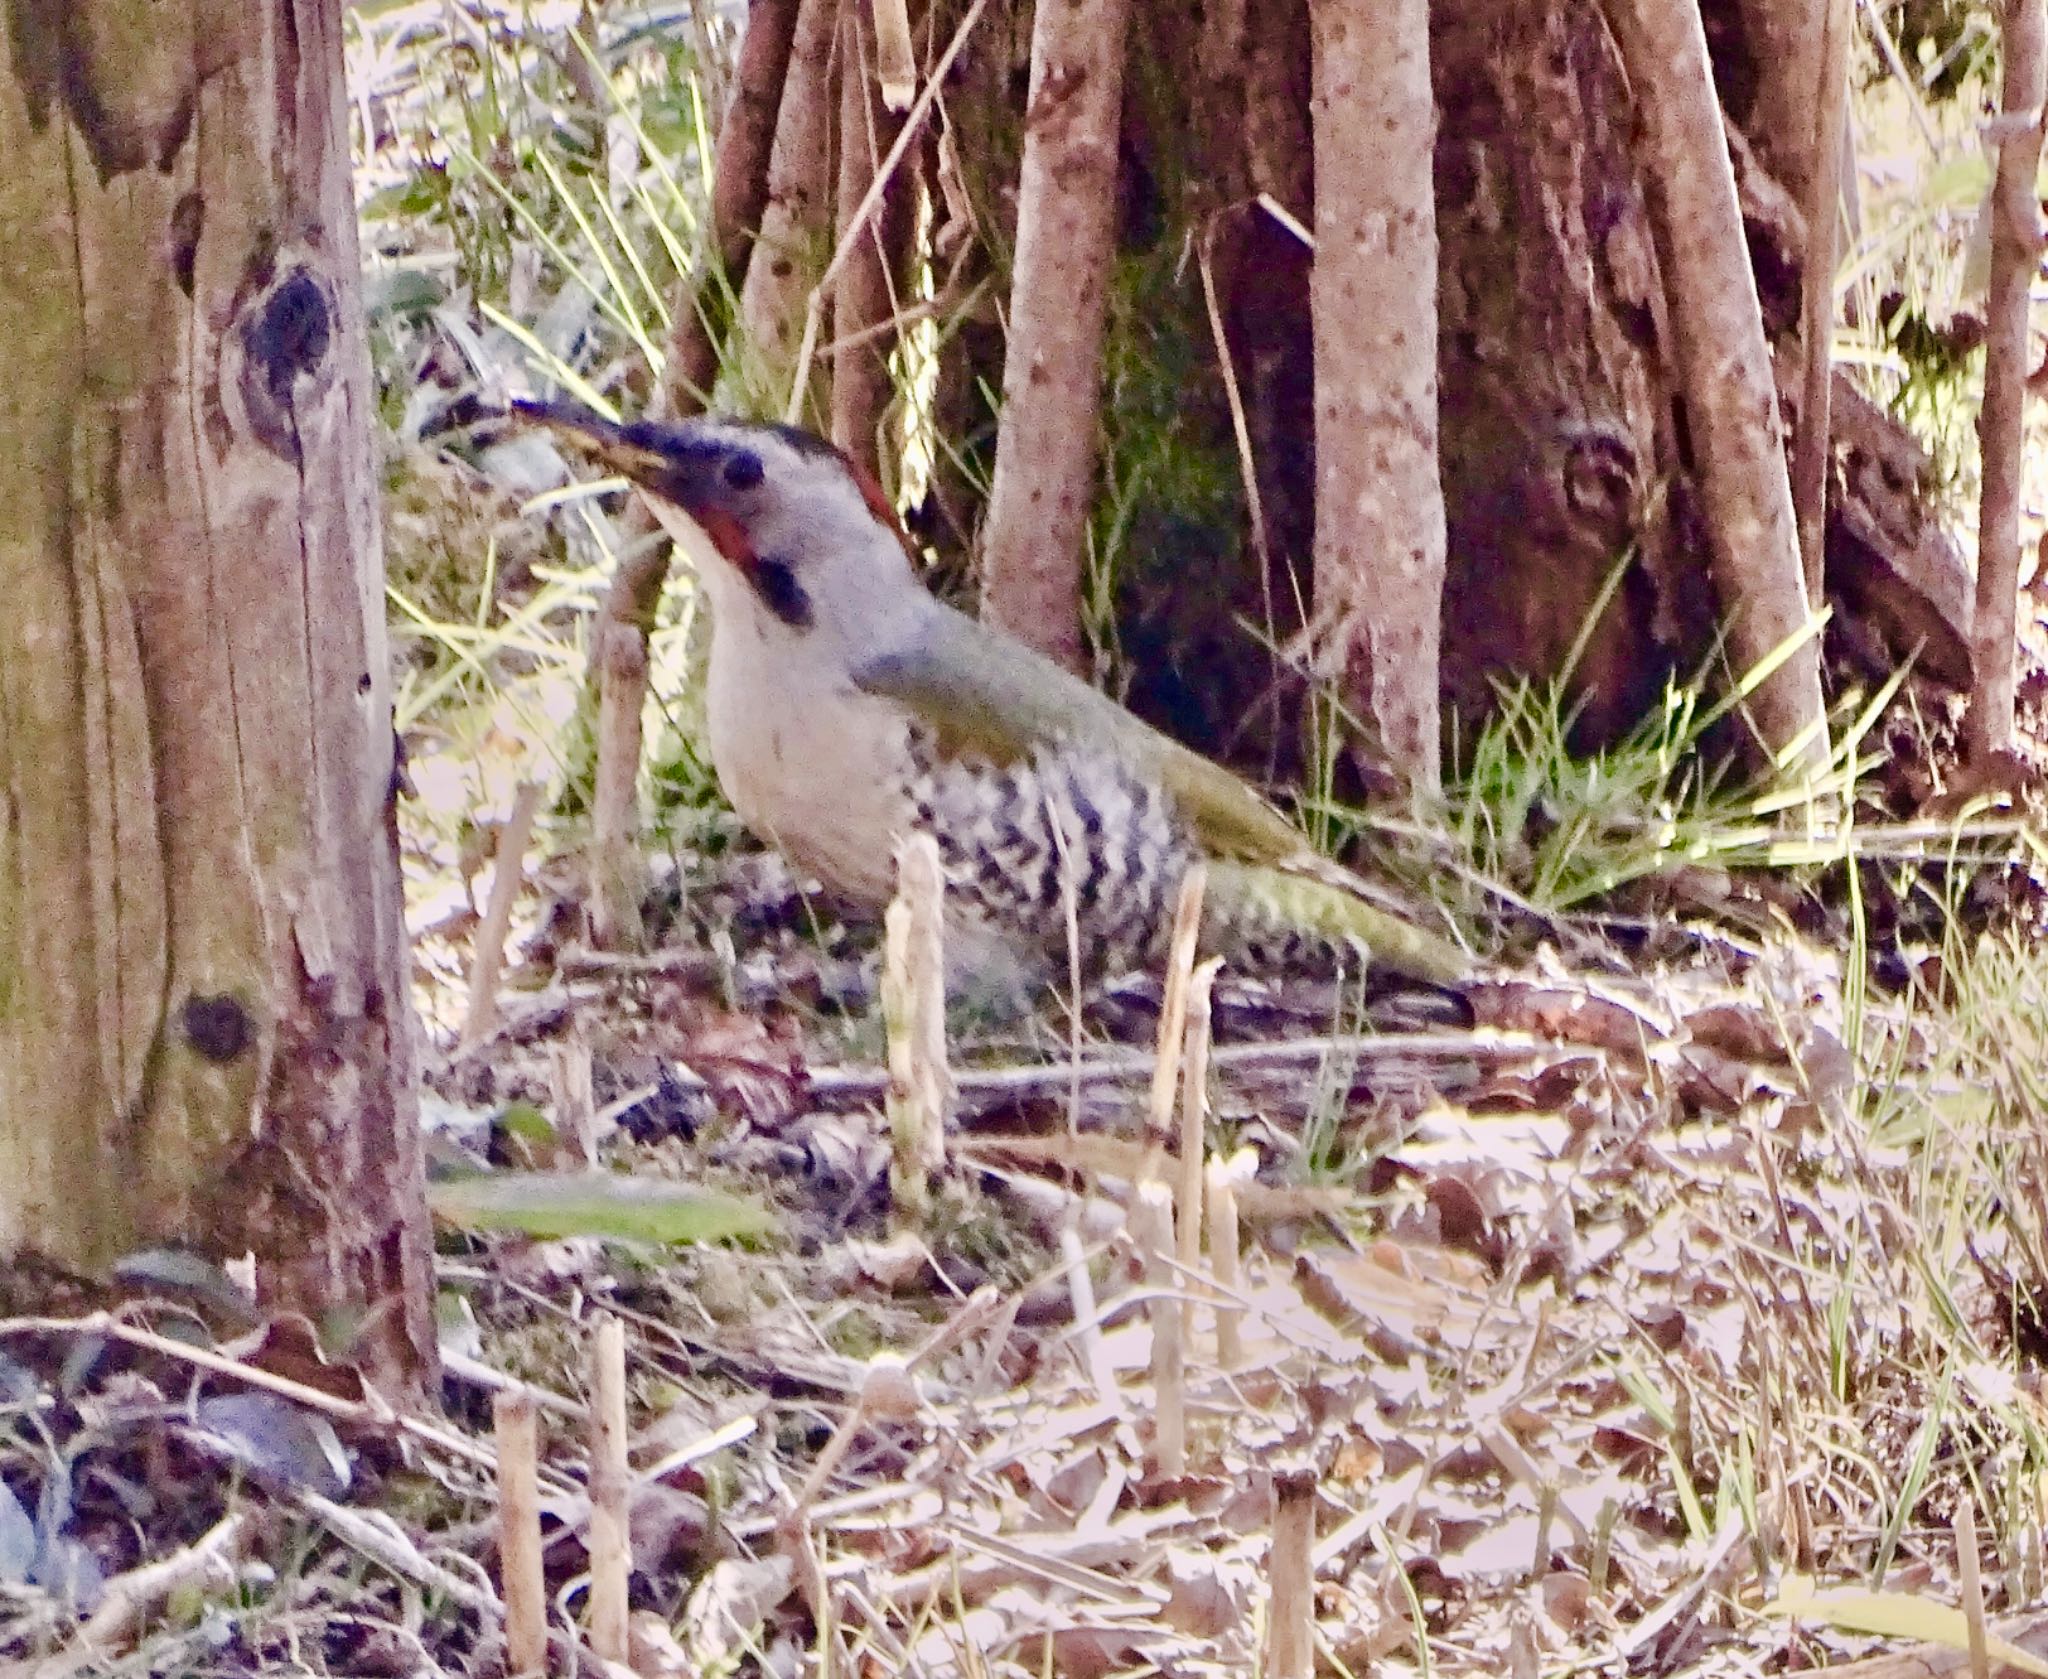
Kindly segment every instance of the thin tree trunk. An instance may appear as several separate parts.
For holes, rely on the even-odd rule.
[[[1640,124],[1643,174],[1648,182],[1679,385],[1709,529],[1714,580],[1736,673],[1749,673],[1801,637],[1744,708],[1765,749],[1776,758],[1800,743],[1797,762],[1814,769],[1827,759],[1817,637],[1809,633],[1806,594],[1770,359],[1696,0],[1609,0],[1609,15],[1625,63]]]
[[[881,423],[894,394],[889,362],[898,337],[891,324],[899,308],[898,280],[906,271],[906,250],[912,229],[914,175],[907,166],[886,186],[883,204],[866,228],[835,282],[832,299],[836,352],[832,359],[832,439],[879,481],[885,481],[884,465],[894,467],[880,441]],[[885,105],[875,76],[876,36],[868,0],[843,0],[840,49],[842,61],[837,215],[840,227],[848,225],[873,181],[878,167],[900,132],[903,118]]]
[[[668,345],[662,391],[669,414],[699,413],[709,404],[718,369],[720,334],[714,324],[729,318],[732,302],[742,287],[768,197],[770,154],[791,53],[800,0],[751,0],[735,69],[733,98],[719,130],[710,207],[715,261],[709,262],[688,299],[679,300]]]
[[[1842,218],[1841,191],[1848,108],[1848,73],[1855,0],[1819,0],[1825,14],[1813,110],[1812,166],[1806,203],[1807,241],[1802,279],[1802,397],[1792,453],[1791,483],[1809,604],[1817,610],[1825,595],[1825,529],[1831,444],[1832,342],[1834,326],[1834,279]]]
[[[1444,506],[1438,466],[1437,246],[1432,175],[1434,116],[1429,68],[1427,0],[1318,0],[1311,6],[1316,248],[1310,282],[1315,349],[1316,575],[1318,615],[1328,622],[1344,697],[1380,761],[1413,791],[1428,795],[1439,785],[1438,659],[1446,547]]]
[[[919,159],[922,190],[929,209],[928,247],[937,275],[968,303],[955,306],[942,334],[931,402],[933,432],[943,443],[933,461],[925,503],[907,515],[913,533],[946,570],[964,577],[970,569],[985,511],[985,489],[992,479],[1005,348],[994,278],[994,253],[1014,248],[1015,203],[1004,159],[1013,153],[1017,127],[1005,94],[1015,71],[1028,80],[1028,33],[1016,27],[1014,8],[1022,0],[999,0],[996,9],[967,44],[948,80],[944,123],[921,135]],[[943,39],[968,8],[959,0],[932,0],[933,40]]]
[[[1242,347],[1241,379],[1265,525],[1264,632],[1277,646],[1299,629],[1308,608],[1303,560],[1312,551],[1314,520],[1313,312],[1310,297],[1311,254],[1307,244],[1265,207],[1253,205],[1241,214],[1243,244],[1231,283],[1232,345]],[[1309,112],[1312,55],[1307,0],[1250,0],[1243,45],[1244,143],[1248,185],[1303,226],[1313,217],[1313,143]]]
[[[2043,141],[2044,59],[2048,59],[2043,0],[2008,0],[2004,11],[2002,120],[2005,124],[1992,200],[1992,268],[1988,303],[1985,391],[1979,419],[1981,490],[1973,640],[1975,683],[1966,735],[1972,768],[1983,770],[2012,747],[2024,408],[2029,359],[2031,285],[2039,267],[2043,245],[2036,181]]]
[[[1812,200],[1818,174],[1829,168],[1839,172],[1839,154],[1830,161],[1824,148],[1839,147],[1839,132],[1822,136],[1816,128],[1816,94],[1828,73],[1828,31],[1836,0],[1735,0],[1734,11],[1739,19],[1748,75],[1753,77],[1753,99],[1744,129],[1758,146],[1775,179],[1803,206]]]
[[[1034,19],[1001,428],[985,531],[983,612],[993,622],[1074,669],[1082,667],[1081,578],[1098,447],[1100,360],[1115,244],[1118,149],[1127,17],[1125,0],[1039,0]]]
[[[128,1250],[177,1242],[220,1256],[253,1252],[264,1305],[359,1322],[354,1358],[397,1400],[431,1394],[436,1348],[394,808],[396,778],[369,423],[372,409],[345,123],[340,0],[150,6],[82,0],[68,7],[0,9],[0,337],[14,350],[0,436],[0,541],[10,605],[0,625],[0,1250],[95,1272]]]
[[[740,371],[754,405],[765,415],[785,411],[809,295],[830,254],[833,200],[832,141],[836,102],[832,74],[839,13],[838,0],[801,0],[771,152],[768,194],[756,247],[741,294],[741,319],[748,356]],[[829,403],[819,374],[802,409],[820,429],[829,424]]]

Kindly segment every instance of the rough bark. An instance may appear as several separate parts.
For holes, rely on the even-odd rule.
[[[371,406],[343,101],[340,0],[251,5],[82,3],[0,9],[0,333],[15,355],[0,397],[0,538],[10,599],[0,630],[0,1255],[96,1271],[127,1250],[175,1242],[225,1256],[253,1250],[265,1304],[360,1324],[355,1356],[398,1399],[430,1391],[435,1354],[394,808],[396,782],[369,427]]]
[[[1438,462],[1437,245],[1432,174],[1434,128],[1426,0],[1321,0],[1312,7],[1316,250],[1311,277],[1315,351],[1315,577],[1318,617],[1325,622],[1343,698],[1380,770],[1422,795],[1434,792],[1439,782],[1438,657],[1446,536]]]
[[[1599,10],[1567,0],[1433,6],[1431,63],[1441,124],[1436,147],[1442,479],[1450,548],[1441,636],[1444,697],[1461,712],[1463,738],[1494,704],[1497,679],[1557,677],[1577,647],[1570,689],[1580,747],[1611,741],[1639,719],[1670,677],[1691,677],[1715,648],[1718,625],[1701,496],[1646,193],[1632,142],[1632,91]],[[1289,699],[1251,622],[1285,642],[1307,591],[1315,464],[1306,245],[1251,198],[1262,191],[1306,220],[1310,215],[1307,0],[1220,0],[1198,8],[1169,4],[1132,13],[1119,178],[1118,264],[1100,434],[1140,506],[1121,505],[1116,626],[1128,701],[1150,720],[1255,774],[1284,779],[1294,768]],[[1898,430],[1857,415],[1854,436],[1837,437],[1830,587],[1913,643],[1916,624],[1934,637],[1921,657],[1956,668],[1951,554],[1915,511],[1917,478],[1898,469]],[[962,235],[999,270],[1010,244],[1027,11],[996,7],[946,92],[946,148],[926,161],[941,271],[950,275]],[[933,408],[948,448],[912,528],[951,565],[981,511],[991,413],[982,396],[1003,360],[993,309],[950,321]],[[1798,327],[1805,219],[1734,129],[1728,142],[1766,330],[1781,349]],[[1261,577],[1248,521],[1230,497],[1241,476],[1193,254],[1208,248],[1239,390],[1272,567]],[[1747,61],[1736,0],[1707,0],[1711,43]],[[1170,426],[1169,472],[1148,476],[1146,454]],[[1619,566],[1619,588],[1596,624],[1590,610]],[[1157,408],[1133,390],[1147,380],[1173,394]]]
[[[1873,645],[1878,657],[1864,674],[1880,683],[1909,660],[1919,672],[1964,693],[1972,686],[1971,624],[1974,583],[1970,562],[1945,528],[1932,458],[1888,412],[1858,392],[1845,373],[1836,373],[1831,408],[1831,452],[1838,463],[1839,489],[1829,509],[1827,576],[1829,592],[1857,622],[1859,643]]]
[[[2012,746],[2024,407],[2030,362],[2030,295],[2042,253],[2042,226],[2035,184],[2041,153],[2047,29],[2043,0],[2006,0],[2003,25],[2003,135],[1991,204],[1992,262],[1987,308],[1985,389],[1979,420],[1981,487],[1974,626],[1975,683],[1968,716],[1967,739],[1972,768],[1982,770]]]
[[[907,167],[884,187],[885,199],[841,269],[832,294],[835,346],[832,362],[832,438],[879,481],[893,480],[893,462],[880,443],[883,417],[895,395],[889,364],[898,337],[891,324],[897,315],[912,223],[914,177]],[[837,215],[840,227],[848,226],[874,180],[876,171],[901,129],[903,119],[885,104],[875,71],[876,37],[868,0],[842,0],[840,53],[842,61]]]
[[[1021,141],[1008,90],[1028,85],[1030,11],[1020,0],[997,0],[963,51],[946,83],[942,127],[928,131],[919,158],[924,194],[930,209],[929,255],[952,294],[952,307],[944,317],[932,405],[933,431],[944,444],[934,460],[926,499],[906,515],[913,536],[937,557],[944,572],[963,576],[970,570],[984,516],[986,487],[992,478],[1005,347],[996,277],[1015,241],[1015,167]],[[961,0],[935,0],[933,38],[944,38],[967,9]]]
[[[1276,640],[1285,640],[1304,619],[1308,591],[1295,565],[1311,548],[1314,525],[1314,453],[1313,326],[1309,298],[1310,246],[1265,207],[1255,207],[1237,220],[1240,237],[1230,288],[1230,344],[1243,386],[1270,568],[1264,587],[1274,606],[1268,628]],[[1308,117],[1311,57],[1307,0],[1248,0],[1242,60],[1245,166],[1250,193],[1267,197],[1303,228],[1313,219],[1313,145]]]
[[[740,312],[747,358],[739,370],[753,405],[761,414],[781,415],[786,409],[810,291],[830,255],[833,200],[832,137],[836,104],[832,74],[839,13],[839,0],[801,0],[771,151],[767,197],[756,245],[741,293]],[[829,425],[829,405],[822,372],[817,372],[800,412],[821,431]]]
[[[1098,451],[1100,359],[1116,233],[1118,147],[1127,18],[1125,0],[1040,0],[1034,20],[1000,433],[985,532],[983,611],[993,622],[1074,669],[1082,666],[1082,568]]]
[[[1598,10],[1561,0],[1502,0],[1497,5],[1432,7],[1432,69],[1442,126],[1436,146],[1442,483],[1451,543],[1442,626],[1443,691],[1469,730],[1494,704],[1497,679],[1559,676],[1571,652],[1577,745],[1610,741],[1638,720],[1670,676],[1690,677],[1714,650],[1718,625],[1696,461],[1674,390],[1680,383],[1647,198],[1632,143],[1632,94]],[[1132,706],[1176,735],[1277,780],[1294,770],[1289,699],[1251,622],[1285,642],[1307,588],[1315,471],[1306,244],[1250,199],[1259,191],[1310,217],[1308,6],[1301,0],[1203,6],[1199,66],[1183,57],[1185,6],[1133,13],[1119,187],[1119,279],[1136,301],[1113,301],[1102,434],[1119,467],[1158,435],[1161,414],[1131,400],[1140,379],[1170,386],[1175,479],[1138,479],[1142,506],[1122,527],[1116,626]],[[1864,427],[1837,447],[1840,503],[1829,512],[1836,588],[1901,631],[1925,623],[1948,653],[1949,559],[1936,533],[1912,517],[1913,482],[1892,472],[1891,450]],[[1797,329],[1806,221],[1745,140],[1730,131],[1738,193],[1767,332],[1781,347]],[[1003,127],[1004,54],[981,83],[949,91],[948,116],[988,246],[1003,251],[1001,183],[1016,137]],[[1209,249],[1245,419],[1271,569],[1259,575],[1252,530],[1212,487],[1240,477],[1199,284],[1186,255]],[[977,385],[1000,353],[979,321],[950,343],[940,369],[941,435],[973,451],[987,424]],[[971,475],[939,471],[919,534],[943,547],[975,517]],[[1707,8],[1743,53],[1733,3]],[[1619,566],[1621,583],[1597,624],[1588,615]],[[930,176],[939,205],[952,201],[941,171]]]
[[[1817,63],[1818,80],[1811,106],[1813,142],[1804,209],[1807,239],[1802,271],[1802,394],[1791,459],[1791,485],[1808,599],[1816,607],[1822,602],[1825,577],[1825,527],[1831,447],[1832,344],[1834,324],[1834,285],[1841,221],[1841,186],[1848,113],[1848,73],[1855,0],[1818,0],[1825,17]]]
[[[1798,746],[1797,761],[1811,768],[1826,756],[1817,639],[1806,633],[1808,613],[1774,382],[1756,284],[1743,231],[1727,135],[1716,99],[1698,9],[1692,0],[1609,0],[1609,13],[1631,82],[1641,141],[1642,172],[1649,185],[1679,393],[1708,527],[1713,577],[1736,673],[1750,672],[1801,635],[1803,639],[1754,693],[1744,710],[1766,751],[1775,757]]]
[[[1121,250],[1108,330],[1102,433],[1118,491],[1113,605],[1125,700],[1143,716],[1256,777],[1275,781],[1297,770],[1304,736],[1298,725],[1307,681],[1285,652],[1307,613],[1313,514],[1313,386],[1306,241],[1253,203],[1256,192],[1278,182],[1289,213],[1308,219],[1308,16],[1305,0],[1233,0],[1217,5],[1148,7],[1134,13],[1127,55],[1120,192]]]
[[[1823,141],[1816,128],[1816,93],[1828,71],[1827,15],[1835,0],[1732,0],[1731,19],[1740,29],[1715,31],[1713,17],[1707,21],[1716,80],[1728,117],[1757,143],[1774,177],[1801,205],[1811,201],[1816,175],[1825,166],[1839,171],[1839,150],[1831,159],[1823,155],[1822,144],[1839,148],[1839,129]]]
[[[1680,536],[1687,489],[1668,424],[1662,298],[1647,210],[1628,147],[1628,88],[1598,13],[1571,0],[1521,0],[1485,15],[1439,6],[1431,51],[1443,126],[1437,145],[1442,470],[1450,549],[1443,624],[1444,690],[1465,739],[1492,708],[1496,680],[1557,678],[1583,637],[1573,683],[1580,742],[1592,745],[1620,734],[1712,634],[1712,595]],[[1588,621],[1611,571],[1629,561],[1617,597],[1597,621]],[[1674,480],[1669,501],[1655,490]]]

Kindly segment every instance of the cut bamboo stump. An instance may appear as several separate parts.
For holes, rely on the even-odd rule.
[[[589,1632],[592,1649],[605,1661],[625,1663],[629,1649],[629,1584],[633,1558],[628,1513],[630,1482],[628,1467],[623,1323],[608,1315],[600,1320],[592,1343],[590,1376],[591,1414],[589,1446]]]
[[[1131,1218],[1132,1237],[1144,1264],[1152,1342],[1151,1371],[1153,1385],[1156,1469],[1161,1478],[1174,1479],[1186,1471],[1185,1368],[1181,1304],[1175,1296],[1174,1225],[1171,1191],[1165,1183],[1149,1182],[1138,1185]]]
[[[1315,1639],[1313,1546],[1316,1479],[1313,1470],[1298,1468],[1275,1475],[1276,1505],[1268,1567],[1268,1609],[1267,1644],[1261,1679],[1313,1679]]]
[[[511,1675],[544,1673],[547,1649],[546,1613],[537,1470],[537,1403],[530,1391],[504,1391],[493,1397],[497,1465],[499,1550],[506,1621],[506,1667]]]
[[[907,837],[898,850],[898,894],[885,916],[886,945],[882,997],[890,1076],[886,1106],[894,1147],[892,1186],[897,1208],[907,1216],[918,1216],[928,1203],[930,1180],[945,1164],[945,1129],[954,1094],[945,1033],[943,876],[936,843],[928,833]]]

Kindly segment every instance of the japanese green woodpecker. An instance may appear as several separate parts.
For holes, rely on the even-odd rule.
[[[872,481],[829,443],[794,428],[719,420],[616,425],[572,403],[518,402],[515,414],[564,437],[639,489],[666,530],[698,555],[713,617],[707,701],[709,744],[721,785],[744,822],[798,865],[853,899],[879,907],[892,894],[896,840],[920,828],[936,839],[946,879],[949,922],[971,948],[994,942],[1037,974],[1065,973],[1072,936],[1085,972],[1098,975],[1152,963],[1163,953],[1183,874],[1198,859],[1209,865],[1202,943],[1228,960],[1257,967],[1347,950],[1410,977],[1448,984],[1472,968],[1462,950],[1367,901],[1365,883],[1317,854],[1284,817],[1234,774],[1172,741],[1055,663],[934,598],[919,582],[896,516]]]

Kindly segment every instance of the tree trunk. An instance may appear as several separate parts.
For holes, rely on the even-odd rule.
[[[395,1399],[429,1392],[436,1357],[394,811],[396,783],[369,421],[372,412],[343,101],[340,0],[283,0],[244,7],[81,0],[0,10],[0,333],[15,355],[0,403],[0,543],[10,600],[0,637],[0,1252],[93,1272],[142,1245],[186,1244],[220,1256],[253,1251],[265,1306],[358,1321],[355,1356]]]
[[[1831,459],[1832,352],[1835,274],[1838,262],[1842,178],[1848,115],[1848,81],[1856,0],[1818,0],[1825,14],[1812,114],[1814,153],[1803,203],[1807,233],[1801,280],[1801,397],[1791,456],[1790,477],[1808,600],[1816,606],[1825,598],[1825,526]]]
[[[1826,74],[1830,0],[1733,0],[1733,20],[1740,28],[1712,37],[1716,85],[1729,120],[1753,138],[1779,184],[1801,205],[1808,202],[1823,162],[1839,170],[1840,132],[1823,136],[1816,127],[1817,95]],[[1835,149],[1832,159],[1824,158],[1823,145]]]
[[[838,0],[801,0],[772,144],[767,203],[742,292],[740,313],[748,359],[742,366],[744,384],[761,416],[781,416],[787,408],[808,298],[830,255],[833,199],[832,140],[836,102],[832,74],[839,13]],[[829,427],[829,408],[821,373],[812,373],[814,385],[800,411],[807,423],[821,430]]]
[[[986,528],[983,603],[990,620],[1072,668],[1083,663],[1081,608],[1084,553],[1097,464],[1102,344],[1116,234],[1118,151],[1127,15],[1124,0],[1039,0],[1035,17],[1011,295],[1002,423]]]
[[[2008,0],[2004,9],[2002,120],[2011,126],[2002,139],[1991,207],[1992,269],[1987,310],[1987,357],[1979,433],[1982,474],[1973,642],[1977,675],[1966,728],[1972,769],[1983,771],[2013,744],[2023,422],[2030,358],[2030,299],[2042,252],[2042,227],[2036,181],[2042,147],[2044,60],[2048,55],[2042,0]]]
[[[709,406],[719,366],[723,322],[730,318],[733,300],[744,281],[767,200],[771,148],[792,50],[799,0],[751,0],[736,64],[732,100],[718,131],[711,198],[712,250],[705,255],[704,270],[687,295],[677,298],[662,384],[662,402],[670,414],[697,414]]]
[[[1598,9],[1563,0],[1442,0],[1430,8],[1430,65],[1440,126],[1434,151],[1441,481],[1449,543],[1441,624],[1442,695],[1464,740],[1495,706],[1498,680],[1567,678],[1579,748],[1611,742],[1642,717],[1668,680],[1701,672],[1721,630],[1701,465],[1644,172],[1634,151],[1635,94]],[[1275,781],[1294,770],[1294,675],[1275,681],[1271,647],[1289,643],[1307,603],[1316,472],[1307,240],[1285,224],[1314,218],[1309,146],[1309,0],[1165,0],[1133,12],[1125,80],[1114,273],[1098,423],[1117,506],[1116,636],[1132,708],[1179,737]],[[961,169],[928,172],[936,204],[950,210],[963,177],[979,243],[1002,266],[1023,78],[994,31],[979,80],[948,88],[948,152]],[[1935,621],[1943,652],[1954,638],[1944,570],[1933,593],[1898,578],[1939,557],[1871,498],[1851,477],[1830,517],[1834,591],[1908,623]],[[1718,154],[1733,161],[1747,276],[1768,342],[1782,350],[1797,329],[1805,238],[1798,206],[1732,129]],[[946,345],[935,403],[942,437],[975,468],[988,417],[978,392],[1000,352],[978,318]],[[947,550],[975,524],[974,474],[939,462],[917,533]],[[1754,65],[1740,0],[1705,0],[1717,78],[1755,107]],[[1200,262],[1214,278],[1222,333],[1206,318]],[[1766,396],[1751,441],[1778,441]],[[1237,392],[1227,404],[1217,337],[1226,343]],[[1253,532],[1245,479],[1255,483],[1262,530]],[[1871,456],[1867,435],[1834,453]],[[946,215],[944,257],[963,218]],[[1057,621],[1063,595],[1032,622]]]
[[[1314,322],[1316,487],[1315,578],[1319,617],[1327,622],[1340,695],[1364,732],[1370,766],[1426,796],[1439,787],[1439,637],[1446,549],[1444,506],[1438,467],[1437,246],[1432,172],[1434,121],[1429,65],[1427,0],[1316,0],[1312,7],[1316,250],[1310,282]]]
[[[927,125],[918,149],[921,188],[929,214],[925,237],[935,285],[946,292],[931,403],[931,428],[939,442],[923,500],[906,510],[905,522],[913,538],[934,557],[938,576],[968,584],[973,574],[995,455],[1004,362],[1003,300],[997,283],[1015,239],[1015,168],[1021,145],[1021,116],[1013,110],[1011,88],[1028,84],[1030,11],[1027,0],[994,0],[946,78],[942,124]],[[968,10],[967,0],[930,0],[931,40],[946,40]]]
[[[891,324],[899,312],[915,203],[913,171],[905,165],[885,186],[883,203],[860,236],[837,279],[832,294],[835,348],[832,360],[832,438],[878,482],[894,483],[895,450],[882,447],[881,424],[895,393],[889,364],[898,337]],[[877,170],[901,131],[902,118],[884,104],[876,77],[876,35],[869,0],[843,0],[840,46],[842,60],[837,221],[843,232],[871,186]]]
[[[1497,9],[1437,7],[1431,57],[1442,122],[1437,144],[1442,465],[1450,550],[1443,624],[1444,690],[1465,739],[1492,708],[1496,680],[1560,678],[1575,647],[1580,742],[1611,740],[1641,713],[1674,667],[1712,634],[1712,598],[1681,537],[1685,484],[1667,504],[1654,488],[1678,472],[1659,348],[1663,302],[1646,209],[1628,150],[1628,89],[1598,12],[1569,0],[1516,0]],[[1595,621],[1592,614],[1611,572],[1630,559],[1615,601]]]
[[[1827,759],[1818,638],[1807,632],[1808,609],[1771,362],[1723,124],[1695,0],[1610,0],[1610,15],[1635,94],[1644,174],[1650,186],[1675,371],[1707,520],[1714,580],[1737,676],[1781,659],[1745,708],[1766,752],[1813,768]]]

